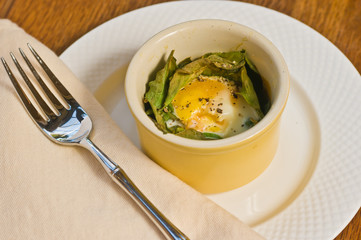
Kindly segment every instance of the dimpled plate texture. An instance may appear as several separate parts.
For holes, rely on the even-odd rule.
[[[107,78],[119,69],[127,65],[139,47],[149,38],[166,27],[189,20],[213,18],[228,20],[243,24],[258,31],[271,40],[282,53],[288,65],[291,75],[291,86],[290,99],[285,111],[282,124],[280,148],[272,167],[257,179],[242,189],[214,196],[207,196],[242,220],[249,224],[258,232],[268,239],[333,239],[348,223],[361,206],[361,150],[360,146],[361,130],[361,114],[359,110],[361,105],[361,77],[349,60],[333,45],[316,31],[296,20],[278,12],[259,6],[237,2],[219,1],[182,1],[155,5],[133,11],[113,19],[96,28],[78,40],[62,54],[61,58],[90,90],[95,92]],[[271,171],[283,162],[292,162],[293,170],[299,168],[302,173],[297,181],[290,176],[283,178],[279,176],[273,185],[267,185],[269,197],[263,198],[265,213],[252,206],[246,206],[244,199],[246,194],[253,194],[262,190],[265,179],[275,173]],[[313,160],[305,159],[308,165],[302,165],[302,154],[306,148],[314,148]],[[125,133],[136,143],[137,139],[135,129],[131,128]],[[303,186],[285,185],[285,188],[279,185],[280,179],[284,182],[292,182]],[[121,121],[111,112],[112,117],[120,124],[125,121],[131,126],[132,120]],[[292,186],[298,191],[286,190],[282,190]],[[273,205],[268,202],[273,201],[284,201]],[[268,205],[276,209],[267,209]],[[285,155],[289,159],[282,159]]]

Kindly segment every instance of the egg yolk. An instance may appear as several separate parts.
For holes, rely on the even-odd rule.
[[[231,82],[226,79],[219,77],[207,77],[201,76],[198,78],[193,80],[178,92],[172,102],[175,114],[180,120],[186,128],[191,128],[201,132],[207,132],[216,133],[222,137],[234,135],[245,130],[243,123],[247,117],[257,116],[255,112],[248,106],[242,97],[235,94],[237,87]]]

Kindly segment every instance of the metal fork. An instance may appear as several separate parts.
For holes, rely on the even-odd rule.
[[[17,81],[5,60],[3,57],[1,59],[6,71],[18,94],[25,108],[40,130],[50,139],[59,144],[68,144],[81,146],[91,151],[96,158],[102,165],[112,180],[120,186],[140,207],[155,224],[168,240],[184,240],[189,238],[184,234],[163,215],[142,193],[135,185],[123,170],[95,145],[89,138],[89,134],[92,128],[92,121],[85,111],[60,82],[29,43],[28,46],[30,50],[36,59],[56,88],[69,106],[64,107],[49,89],[35,69],[21,48],[19,48],[20,53],[24,59],[34,76],[58,112],[56,113],[52,110],[40,95],[22,68],[12,52],[9,53],[21,75],[36,100],[47,117],[45,120],[32,104]]]

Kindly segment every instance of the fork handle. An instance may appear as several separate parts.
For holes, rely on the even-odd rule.
[[[189,240],[189,238],[183,233],[162,214],[143,194],[131,180],[123,170],[104,153],[88,138],[84,138],[84,139],[80,141],[80,145],[84,147],[93,153],[93,154],[102,165],[113,181],[119,185],[140,207],[154,223],[163,234],[167,240]]]

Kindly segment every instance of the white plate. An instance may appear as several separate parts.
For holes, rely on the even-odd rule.
[[[206,196],[248,224],[268,239],[333,239],[349,222],[361,206],[361,150],[360,146],[361,130],[361,76],[347,58],[330,42],[315,31],[294,19],[269,9],[245,3],[222,1],[185,1],[160,4],[136,10],[113,19],[96,28],[78,40],[62,54],[61,58],[90,89],[132,141],[139,146],[134,122],[125,102],[122,84],[127,65],[138,48],[149,38],[161,30],[174,24],[194,19],[215,18],[235,21],[255,29],[270,39],[280,50],[288,64],[292,79],[290,97],[282,121],[280,145],[276,157],[268,169],[258,178],[244,187],[225,193]]]

